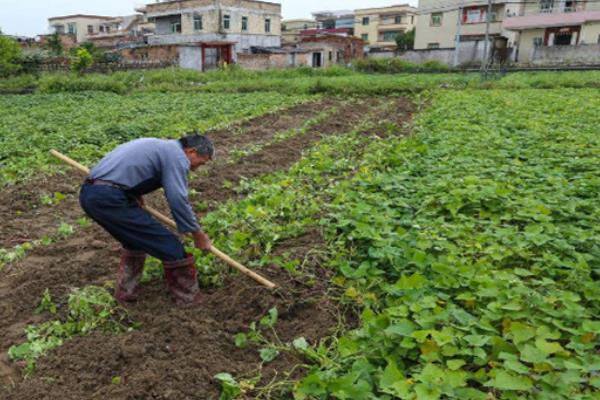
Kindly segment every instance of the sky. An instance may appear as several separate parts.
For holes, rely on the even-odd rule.
[[[48,27],[47,21],[48,17],[75,14],[89,14],[114,16],[134,14],[134,7],[150,2],[142,0],[0,0],[0,28],[3,33],[11,35],[32,36],[47,33]],[[384,6],[406,3],[416,6],[418,0],[281,0],[283,19],[298,18],[306,18],[311,17],[311,12],[315,11],[364,8]]]

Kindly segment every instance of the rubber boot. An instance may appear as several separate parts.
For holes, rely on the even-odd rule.
[[[132,302],[137,300],[141,280],[146,256],[145,252],[122,249],[121,258],[115,286],[115,298],[120,302]]]
[[[166,284],[176,304],[181,307],[194,307],[201,304],[201,297],[195,264],[193,256],[189,255],[186,259],[170,262],[164,262],[164,268]]]

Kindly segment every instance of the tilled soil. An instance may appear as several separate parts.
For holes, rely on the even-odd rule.
[[[303,335],[311,344],[334,332],[342,319],[348,327],[356,322],[352,313],[345,313],[332,298],[337,294],[329,285],[329,273],[321,267],[319,257],[310,256],[301,277],[294,277],[275,265],[259,271],[281,287],[274,292],[268,291],[246,277],[230,275],[222,288],[206,289],[203,307],[192,310],[174,308],[161,280],[145,284],[140,301],[128,307],[131,318],[142,324],[139,330],[113,336],[98,333],[72,339],[39,360],[34,377],[22,381],[17,367],[5,358],[7,348],[25,340],[23,329],[27,324],[48,320],[50,316],[32,314],[47,287],[55,299],[64,300],[71,288],[102,284],[113,279],[118,259],[118,244],[97,226],[77,230],[77,235],[44,247],[35,248],[22,260],[4,269],[0,289],[0,383],[8,384],[0,389],[0,398],[13,400],[36,399],[208,399],[218,398],[219,386],[213,377],[219,372],[228,372],[236,376],[256,376],[260,360],[256,348],[237,349],[232,337],[266,314],[275,305],[281,314],[276,326],[280,341],[287,342]],[[301,157],[301,152],[326,135],[347,132],[362,120],[372,107],[381,104],[380,100],[343,104],[336,100],[325,100],[312,108],[299,108],[306,112],[302,118],[309,118],[324,107],[339,105],[340,111],[317,129],[298,137],[270,145],[237,163],[210,170],[209,176],[192,181],[202,200],[220,202],[236,196],[234,192],[216,188],[225,181],[237,182],[244,177],[251,177],[287,168]],[[298,238],[287,240],[274,249],[275,253],[291,253],[300,258],[324,245],[319,230],[313,230]],[[281,377],[302,359],[293,354],[282,354],[273,362],[265,365],[261,372],[264,383],[276,376]],[[397,99],[397,113],[392,110],[374,117],[398,123],[409,120],[412,107],[406,99]],[[268,125],[255,121],[258,126],[274,126],[259,139],[266,142],[275,133],[301,124],[301,120],[293,118],[293,123],[277,125],[280,120],[272,115],[265,117]],[[1,194],[2,213],[15,209],[8,203],[22,197],[31,201],[37,197],[34,190]],[[74,199],[66,199],[52,210],[75,219],[82,214]],[[31,224],[22,228],[18,235],[35,236],[43,227],[32,216]],[[213,136],[217,146],[232,146],[224,132]],[[11,227],[5,230],[4,225],[0,230],[4,241],[17,232]],[[51,177],[54,184],[77,176],[71,174],[66,177]],[[251,140],[244,132],[230,140]],[[63,193],[76,194],[76,188],[61,187]],[[112,384],[112,377],[121,377],[121,384]],[[252,125],[246,125],[243,130],[250,133]]]
[[[0,190],[0,220],[2,220],[2,234],[0,238],[0,248],[10,248],[23,243],[39,239],[46,235],[53,235],[61,221],[71,222],[81,215],[80,209],[76,199],[80,184],[84,178],[78,171],[69,170],[63,174],[40,178]],[[306,119],[312,118],[324,110],[330,109],[340,103],[339,99],[327,99],[301,104],[280,111],[259,117],[222,129],[206,132],[216,145],[218,160],[227,160],[228,149],[236,148],[244,145],[266,143],[276,133],[300,127]],[[41,205],[41,196],[45,194],[52,196],[57,191],[67,197],[54,206]],[[219,163],[211,168],[218,167]]]

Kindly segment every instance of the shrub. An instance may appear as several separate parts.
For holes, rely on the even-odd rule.
[[[6,77],[11,76],[19,72],[22,68],[20,63],[22,56],[22,51],[16,41],[6,36],[0,35],[0,77]]]
[[[72,70],[82,75],[85,70],[93,65],[94,60],[88,49],[81,47],[76,50],[76,54],[72,59],[71,64]]]

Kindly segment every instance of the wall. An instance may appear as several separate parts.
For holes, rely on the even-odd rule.
[[[530,30],[522,31],[519,36],[518,43],[518,49],[517,62],[521,64],[530,62],[532,58],[534,50],[534,38],[544,38],[545,29],[532,29]]]
[[[567,46],[562,46],[542,47],[536,48],[532,55],[531,64],[539,66],[566,65],[600,65],[600,44],[583,44],[585,45]]]
[[[437,61],[452,66],[454,62],[454,47],[447,49],[415,50],[400,53],[397,58],[410,62],[420,64],[429,61]],[[477,42],[462,42],[459,48],[459,52],[458,61],[459,65],[463,65],[477,63],[483,59],[484,49],[484,41]],[[369,57],[380,58],[390,58],[393,53],[385,52],[387,53],[374,53]]]
[[[277,69],[281,69],[298,66],[311,66],[311,53],[283,53],[279,54],[238,54],[238,65],[244,69],[255,70]]]
[[[145,46],[143,47],[122,49],[119,53],[124,61],[140,61],[163,62],[175,62],[179,60],[178,46]]]
[[[179,62],[179,67],[186,69],[191,69],[195,70],[202,71],[202,51],[201,47],[195,46],[178,46]]]
[[[594,23],[589,23],[582,26],[580,44],[598,44],[600,41],[600,22],[596,22]]]

